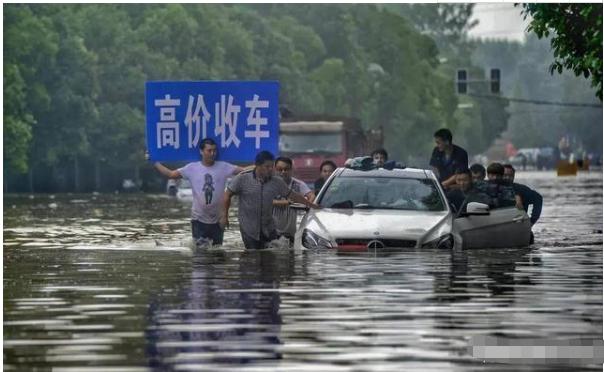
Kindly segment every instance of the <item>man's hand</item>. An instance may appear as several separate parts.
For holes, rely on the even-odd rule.
[[[145,161],[149,161],[150,159],[150,157],[148,151],[145,151],[144,157],[145,159]]]
[[[289,200],[285,199],[275,199],[277,200],[273,200],[273,206],[276,207],[286,207],[290,205],[291,204]]]
[[[220,227],[224,230],[228,228],[229,228],[229,223],[228,216],[226,215],[222,216],[221,215],[219,222]]]

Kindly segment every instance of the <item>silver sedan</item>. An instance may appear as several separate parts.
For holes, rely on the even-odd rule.
[[[530,221],[525,212],[514,207],[489,210],[487,204],[469,203],[462,213],[458,215],[453,212],[437,179],[430,170],[408,168],[388,170],[384,169],[360,170],[339,167],[331,176],[317,196],[317,202],[324,208],[308,211],[302,220],[295,236],[294,247],[298,249],[336,249],[342,252],[366,251],[376,249],[401,248],[487,248],[528,246],[530,238]]]

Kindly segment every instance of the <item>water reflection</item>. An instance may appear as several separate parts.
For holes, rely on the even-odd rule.
[[[535,254],[536,250],[532,248],[517,248],[496,250],[488,249],[480,249],[452,252],[450,256],[449,270],[441,270],[435,271],[434,300],[441,302],[453,302],[466,301],[474,297],[488,297],[499,303],[513,302],[513,292],[517,286],[528,286],[533,285],[530,276],[517,272],[517,267],[524,268],[537,267],[541,265],[541,258]]]
[[[281,344],[279,336],[281,331],[280,298],[279,289],[280,283],[290,279],[294,272],[294,252],[289,250],[283,251],[244,251],[239,255],[233,256],[220,249],[212,252],[203,252],[194,256],[190,274],[190,283],[181,290],[182,303],[177,305],[165,303],[159,294],[152,297],[147,315],[151,324],[145,332],[147,343],[146,352],[151,367],[167,370],[175,366],[191,368],[202,365],[207,369],[209,364],[244,364],[281,359],[281,353],[277,345]]]
[[[541,345],[554,341],[602,339],[602,174],[591,174],[563,179],[544,173],[518,173],[519,180],[541,191],[546,201],[541,219],[534,229],[537,243],[529,249],[473,250],[463,252],[404,250],[393,254],[340,256],[332,252],[244,251],[237,226],[226,232],[224,248],[195,252],[190,246],[189,207],[162,195],[50,195],[4,196],[4,365],[6,370],[101,371],[152,371],[175,370],[250,371],[282,370],[287,371],[540,371],[599,370],[600,364],[576,359],[552,362],[516,360],[492,361],[475,358],[467,347],[476,339],[488,337],[507,342],[526,341]]]

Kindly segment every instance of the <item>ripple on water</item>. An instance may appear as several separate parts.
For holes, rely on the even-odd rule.
[[[468,348],[476,336],[494,337],[511,343],[526,339],[544,345],[553,340],[602,340],[602,174],[560,179],[548,173],[518,173],[518,180],[538,189],[546,200],[542,217],[534,228],[537,244],[529,249],[456,252],[407,250],[383,255],[338,256],[332,252],[274,250],[266,252],[245,252],[235,223],[225,234],[225,246],[206,250],[192,250],[187,208],[164,196],[131,195],[55,196],[56,209],[50,210],[48,197],[5,197],[5,205],[16,205],[4,210],[4,369],[25,370],[40,368],[56,371],[148,371],[171,370],[254,371],[540,371],[597,370],[599,366],[575,358],[555,364],[524,360],[485,361],[474,358]]]

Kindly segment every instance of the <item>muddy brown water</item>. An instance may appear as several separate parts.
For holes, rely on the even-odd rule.
[[[526,249],[476,250],[458,252],[408,249],[389,254],[338,255],[333,252],[278,250],[248,252],[243,249],[236,224],[227,231],[223,248],[198,251],[190,248],[189,206],[164,195],[126,194],[4,195],[3,225],[4,370],[31,371],[385,371],[535,371],[600,370],[602,363],[600,359],[581,358],[581,352],[591,348],[572,349],[563,345],[589,345],[602,338],[602,173],[582,173],[577,177],[560,178],[549,172],[519,173],[517,181],[534,187],[543,194],[545,202],[541,219],[534,228],[536,244]]]

